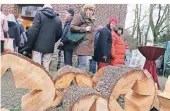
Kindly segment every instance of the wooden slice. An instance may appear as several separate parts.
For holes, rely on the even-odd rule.
[[[97,83],[99,79],[103,74],[105,70],[110,69],[115,70],[119,68],[120,67],[112,66],[106,66],[108,67],[104,67],[98,70],[94,75],[92,79],[94,83],[97,84]],[[95,86],[96,86],[97,85],[95,85]]]
[[[118,103],[115,99],[111,99],[109,102],[109,109],[111,109],[111,111],[125,111],[123,109]]]
[[[165,92],[170,93],[170,76],[169,76],[167,81],[165,85]]]
[[[57,76],[64,75],[62,74],[69,73],[74,73],[79,74],[79,73],[88,75],[88,74],[84,72],[85,71],[79,69],[72,66],[67,65],[62,67],[57,71]]]
[[[60,91],[56,90],[56,95],[53,102],[49,105],[49,107],[54,108],[58,105],[60,105],[58,104],[62,101],[63,95]]]
[[[155,92],[156,88],[155,90],[155,85],[152,77],[150,73],[146,70],[143,71],[144,76],[136,81],[137,82],[133,85],[132,90],[140,95],[151,95],[155,94],[156,96]]]
[[[158,96],[157,95],[159,94],[158,87],[157,83],[155,83],[155,91],[154,104],[153,102],[152,109],[153,107],[156,108],[158,111],[160,108],[160,103],[158,99]]]
[[[1,107],[0,111],[10,111],[8,109],[2,108]]]
[[[160,111],[169,111],[170,109],[170,93],[164,92],[159,94],[158,93],[158,97],[161,105]]]
[[[129,74],[129,75],[135,71],[136,71],[136,69],[127,67],[118,67],[108,66],[103,69],[103,74],[101,74],[101,75],[98,79],[95,87],[94,88],[106,97],[108,98],[110,95],[112,89],[117,83],[121,78],[124,78],[125,75]],[[128,80],[122,81],[124,80],[122,80],[118,86],[119,86],[119,85],[123,87],[120,87],[121,89],[126,88],[124,89],[129,89],[129,86],[125,87],[125,85],[128,85],[128,81],[127,83]],[[129,84],[132,86],[134,83]],[[131,82],[135,82],[135,80],[133,81],[129,81]],[[121,94],[120,91],[119,94]]]
[[[16,88],[32,89],[31,90],[31,91],[22,98],[22,110],[27,111],[41,111],[49,107],[49,103],[50,105],[54,99],[55,93],[55,91],[54,84],[49,76],[49,74],[45,69],[45,68],[22,55],[14,53],[6,53],[1,56],[1,60],[2,64],[1,71],[2,71],[1,76],[2,76],[4,71],[10,67],[12,71],[15,83]]]
[[[120,95],[126,95],[124,94],[128,93],[129,90],[131,90],[132,86],[136,83],[138,79],[143,78],[141,77],[145,75],[143,75],[143,70],[133,70],[129,72],[126,74],[126,75],[119,79],[117,83],[113,86],[111,90],[110,99],[114,99],[117,100]]]
[[[132,88],[133,90],[133,91],[141,96],[142,95],[146,96],[150,95],[152,99],[151,103],[153,103],[154,99],[154,98],[156,95],[155,91],[156,91],[153,79],[152,80],[151,76],[148,71],[144,70],[134,69],[132,69],[119,79],[115,85],[113,85],[109,99],[109,107],[111,111],[114,111],[114,107],[111,101],[116,100],[118,99],[120,95],[124,95],[128,93]]]
[[[83,97],[83,98],[79,100],[74,103],[71,109],[73,111],[109,111],[108,109],[108,105],[107,100],[98,95],[92,94],[93,95],[88,95]]]
[[[60,68],[58,72],[58,76],[55,81],[55,88],[58,89],[64,88],[65,89],[69,87],[72,82],[75,85],[83,86],[87,86],[92,88],[93,86],[93,82],[90,76],[85,73],[82,71],[76,68],[69,66],[65,66],[61,68]]]
[[[93,86],[93,82],[91,78],[91,77],[81,74],[77,74],[79,75],[76,75],[75,80],[76,78],[76,82],[78,86],[87,86],[92,88]]]
[[[146,96],[140,95],[134,92],[135,91],[130,91],[125,97],[125,111],[148,111],[150,110],[153,103],[154,96]]]
[[[77,74],[71,73],[66,73],[62,75],[57,77],[56,81],[55,82],[55,87],[56,89],[63,88],[68,88],[69,87],[71,82],[72,82],[76,75]]]
[[[84,86],[78,87],[80,86],[73,86],[69,87],[67,91],[65,93],[63,99],[63,106],[67,107],[65,109],[72,111],[93,111],[91,110],[96,111],[108,111],[108,101],[99,94],[99,92],[98,92],[94,89]]]

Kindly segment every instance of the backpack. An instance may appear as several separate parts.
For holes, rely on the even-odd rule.
[[[20,34],[20,42],[19,47],[22,48],[24,47],[27,41],[27,37],[23,27],[21,23],[20,25],[18,22]]]

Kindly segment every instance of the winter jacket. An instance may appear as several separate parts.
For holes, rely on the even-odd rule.
[[[33,49],[34,50],[43,53],[53,53],[54,51],[54,46],[57,41],[61,38],[62,34],[62,24],[60,19],[56,14],[53,9],[49,8],[45,8],[37,12],[34,18],[34,19],[32,27],[29,28],[27,32],[28,42],[26,47],[32,47]]]
[[[125,50],[125,43],[121,36],[120,37],[117,33],[113,32],[112,33],[112,43],[111,54],[112,58],[111,61],[111,65],[115,66],[119,66],[124,65]]]
[[[12,37],[14,40],[14,46],[17,46],[18,47],[20,42],[20,38],[19,29],[18,25],[14,22],[8,21],[8,26],[9,30],[8,28],[8,33],[11,39]]]
[[[4,39],[4,32],[7,32],[8,30],[8,25],[7,20],[5,15],[0,11],[0,24],[1,22],[0,31],[0,39]]]
[[[95,34],[94,37],[95,35],[94,46],[94,51],[97,46],[97,42],[99,37],[100,31],[99,29]]]
[[[100,32],[99,37],[97,43],[97,45],[95,49],[94,56],[94,60],[98,62],[102,62],[109,63],[110,61],[111,55],[111,51],[112,39],[110,27],[108,24],[107,26],[103,28]],[[106,62],[103,58],[103,56],[106,56],[107,58]]]
[[[74,52],[75,50],[76,55],[82,55],[89,56],[93,56],[94,52],[94,36],[95,26],[92,20],[92,19],[87,18],[84,12],[81,12],[81,13],[74,16],[72,21],[70,27],[71,32],[80,33],[85,33],[85,37],[75,49]],[[86,27],[88,26],[91,26],[91,31],[89,32],[86,31]]]
[[[73,50],[75,46],[74,44],[71,44],[65,41],[65,40],[68,36],[68,32],[70,31],[70,27],[71,21],[74,19],[73,18],[69,19],[64,25],[63,32],[61,39],[62,44],[63,42],[63,46],[59,46],[59,49],[63,50],[67,51],[65,50],[69,51],[73,51]]]

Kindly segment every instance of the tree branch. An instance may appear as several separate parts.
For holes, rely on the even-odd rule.
[[[163,14],[158,25],[156,26],[158,27],[162,26],[163,22],[167,19],[166,17],[164,18],[165,15],[167,11],[168,7],[168,6],[167,4],[164,10]]]
[[[161,31],[165,29],[166,27],[170,26],[170,24],[169,24],[165,26],[161,29]]]
[[[149,15],[147,15],[143,16],[143,17],[140,21],[141,23],[144,19],[144,18],[148,16]],[[134,25],[131,26],[125,29],[126,30],[127,30],[133,27]]]
[[[166,31],[167,29],[165,29],[165,28],[170,26],[170,24],[167,25],[163,27],[163,28],[157,33],[160,34],[162,32]],[[165,29],[165,30],[164,29]]]
[[[161,13],[161,4],[159,4],[159,8],[158,19],[156,23],[156,27],[157,26],[161,17],[160,15]]]

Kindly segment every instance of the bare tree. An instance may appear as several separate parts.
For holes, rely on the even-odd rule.
[[[154,43],[157,43],[158,41],[158,37],[160,33],[168,29],[166,28],[170,26],[170,25],[169,23],[164,26],[162,25],[167,21],[165,20],[169,19],[167,15],[168,13],[169,8],[169,4],[166,5],[164,9],[163,8],[163,7],[160,3],[158,6],[159,11],[158,14],[158,18],[155,24],[154,22],[153,15],[153,11],[156,7],[158,5],[151,4],[150,7],[149,22],[149,24],[151,28],[154,38]],[[161,12],[162,10],[163,14],[161,16]]]

